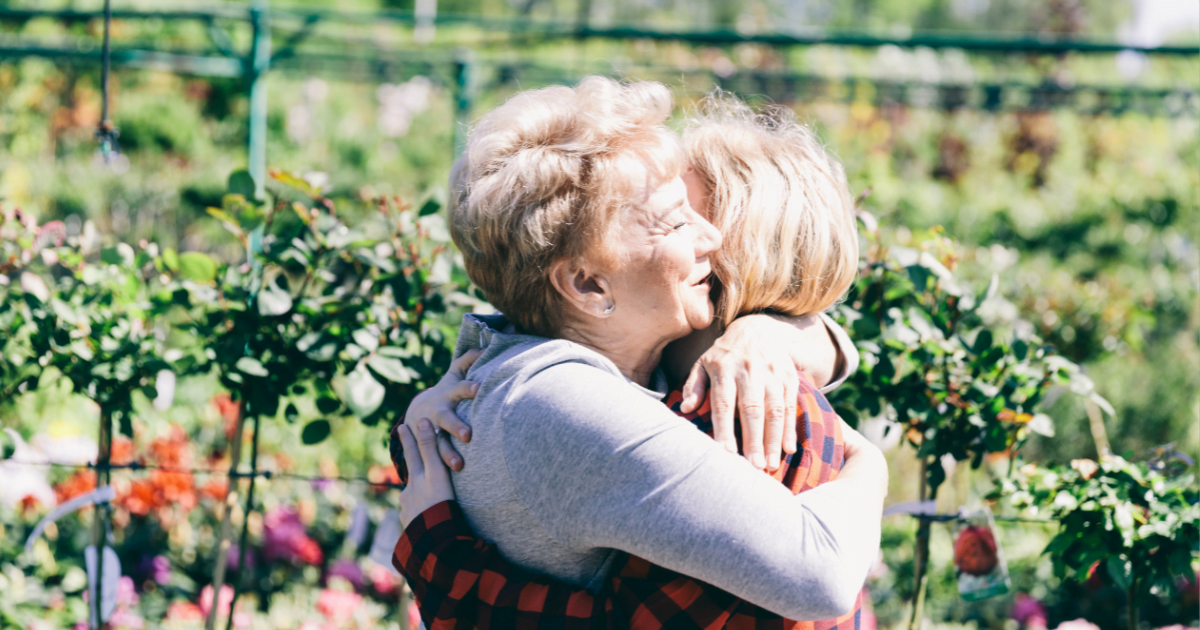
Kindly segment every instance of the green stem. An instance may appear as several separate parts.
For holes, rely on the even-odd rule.
[[[240,579],[233,584],[234,591],[230,607],[230,612],[227,622],[226,630],[232,630],[235,606],[242,590],[239,586],[246,582],[246,577],[249,573],[246,563],[246,551],[247,547],[249,518],[254,502],[254,494],[257,475],[257,464],[260,416],[256,414],[253,421],[252,445],[250,464],[250,476],[244,511],[243,523],[238,550],[239,558],[238,568]]]
[[[931,523],[929,519],[921,517],[919,523],[914,561],[914,574],[915,596],[913,614],[910,623],[910,630],[920,630],[923,617],[923,608],[927,590],[928,576],[927,566],[929,554]],[[926,500],[928,459],[921,459],[920,475],[919,498],[922,502]],[[930,493],[929,500],[936,500],[937,490],[935,487]]]

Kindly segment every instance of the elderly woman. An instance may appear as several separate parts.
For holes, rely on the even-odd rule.
[[[846,463],[837,479],[799,496],[736,457],[660,404],[665,384],[659,365],[665,345],[712,324],[714,307],[709,295],[710,256],[719,244],[720,234],[689,205],[680,149],[662,123],[672,107],[665,87],[646,83],[624,86],[602,79],[588,79],[577,87],[522,93],[482,119],[455,174],[454,232],[471,277],[505,315],[465,319],[456,355],[482,350],[467,376],[479,384],[478,394],[458,407],[474,433],[470,443],[456,443],[469,464],[452,479],[463,514],[477,534],[494,543],[514,565],[597,591],[624,551],[709,584],[793,620],[835,617],[852,608],[877,549],[886,470],[879,453],[850,431],[846,443]],[[480,600],[496,599],[505,585],[476,581]],[[562,603],[568,615],[586,617],[581,601],[574,597]],[[398,430],[410,453],[417,448],[407,427]],[[427,421],[420,421],[418,432],[432,434]]]

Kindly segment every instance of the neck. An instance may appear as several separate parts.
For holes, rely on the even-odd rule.
[[[724,326],[716,320],[708,328],[695,330],[690,334],[667,345],[662,354],[662,365],[671,389],[677,388],[684,383],[691,369],[703,354],[711,347],[724,331]]]
[[[625,377],[643,387],[648,387],[652,376],[662,357],[663,351],[669,340],[654,340],[640,339],[635,335],[616,330],[602,321],[596,326],[577,325],[564,327],[560,337],[584,346],[600,354],[613,362]]]

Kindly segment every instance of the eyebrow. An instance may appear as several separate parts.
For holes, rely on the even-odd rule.
[[[660,222],[665,222],[665,218],[670,214],[678,210],[686,203],[686,199],[681,199],[664,210],[661,214],[656,217],[656,220]]]

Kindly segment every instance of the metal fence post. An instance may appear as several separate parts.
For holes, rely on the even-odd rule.
[[[475,84],[476,62],[474,51],[468,48],[460,48],[456,54],[454,63],[455,79],[455,159],[464,151],[475,96],[474,89]]]
[[[250,19],[253,30],[253,42],[246,66],[246,75],[249,83],[250,99],[248,152],[248,169],[255,182],[256,190],[256,198],[262,199],[265,188],[265,181],[267,173],[266,163],[267,119],[267,94],[266,75],[269,69],[271,60],[271,40],[267,0],[256,0],[249,11]]]

